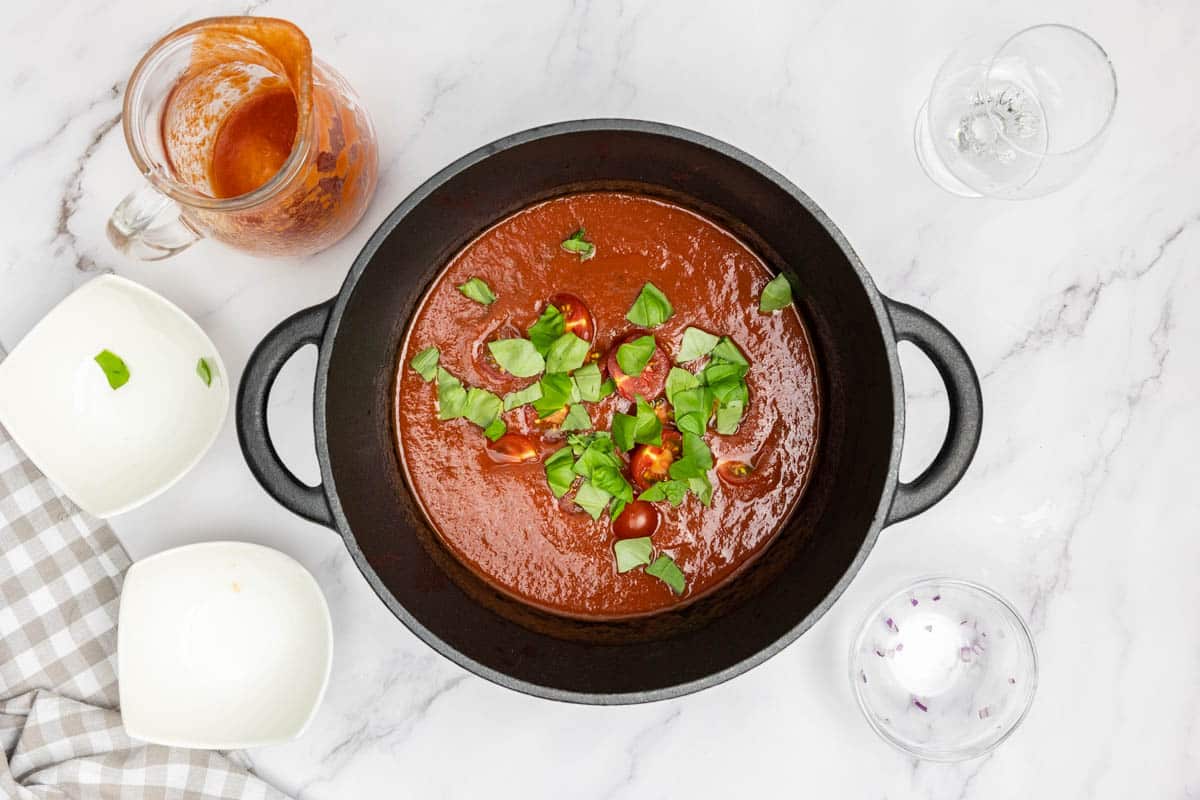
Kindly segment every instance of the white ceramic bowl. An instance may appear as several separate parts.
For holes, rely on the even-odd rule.
[[[86,283],[49,312],[0,365],[0,421],[25,453],[75,503],[94,516],[107,517],[134,508],[166,490],[195,465],[212,444],[222,427],[230,401],[226,369],[212,341],[185,312],[150,290],[118,276],[105,275]],[[129,368],[129,381],[114,391],[94,357],[105,349],[119,356]],[[211,385],[206,385],[196,369],[201,357],[210,365]]]
[[[135,563],[127,572],[121,596],[118,631],[118,669],[121,711],[126,732],[138,739],[171,746],[226,750],[276,744],[299,737],[309,725],[323,697],[329,679],[332,657],[332,627],[325,599],[312,575],[291,557],[267,547],[239,542],[208,542],[168,550]]]

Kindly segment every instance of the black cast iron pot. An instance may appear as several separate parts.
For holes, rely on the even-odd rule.
[[[950,491],[967,469],[981,434],[982,405],[979,382],[965,351],[949,332],[927,314],[882,296],[838,229],[805,194],[769,167],[728,145],[691,131],[654,123],[620,120],[590,120],[549,125],[507,137],[469,154],[435,175],[400,204],[359,253],[337,298],[291,316],[269,334],[250,357],[238,394],[237,417],[240,443],[253,474],[279,503],[308,519],[339,531],[358,566],[383,601],[420,638],[456,663],[503,686],[547,698],[597,704],[635,703],[675,697],[717,684],[765,661],[810,628],[845,589],[885,526],[927,510]],[[615,188],[660,196],[709,216],[738,234],[776,271],[789,271],[800,288],[798,304],[815,340],[823,381],[823,429],[817,469],[808,491],[776,541],[739,578],[681,610],[621,622],[583,622],[538,611],[497,592],[449,556],[431,530],[402,475],[393,440],[392,405],[397,352],[417,303],[450,257],[490,224],[534,202],[570,192]],[[286,359],[308,342],[320,347],[315,388],[315,433],[322,485],[308,488],[285,469],[267,433],[266,412],[269,389]],[[896,341],[910,340],[933,361],[948,389],[950,416],[948,436],[930,467],[910,484],[897,481],[904,426],[904,394]]]

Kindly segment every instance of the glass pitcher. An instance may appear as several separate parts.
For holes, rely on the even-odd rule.
[[[326,248],[346,235],[363,215],[377,181],[377,145],[371,120],[355,93],[339,74],[312,56],[309,40],[296,26],[283,20],[245,16],[204,19],[176,30],[155,44],[135,67],[125,92],[123,124],[128,150],[148,183],[128,195],[115,209],[108,223],[108,237],[120,251],[147,260],[167,258],[207,235],[240,250],[263,256],[305,256]]]

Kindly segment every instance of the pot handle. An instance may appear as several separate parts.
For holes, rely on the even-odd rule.
[[[288,359],[304,345],[313,344],[320,345],[332,307],[331,301],[303,310],[286,319],[269,332],[251,354],[240,383],[236,407],[236,418],[239,442],[245,459],[251,471],[268,494],[287,509],[307,520],[333,528],[333,517],[322,485],[311,487],[299,481],[283,463],[270,437],[267,424],[267,407],[271,389],[279,372]]]
[[[954,336],[931,316],[909,305],[883,297],[897,340],[910,342],[920,349],[936,368],[947,391],[949,406],[949,419],[946,437],[931,464],[911,482],[899,482],[885,525],[889,525],[915,516],[927,510],[944,498],[965,474],[979,443],[982,431],[982,395],[978,377],[966,351]]]

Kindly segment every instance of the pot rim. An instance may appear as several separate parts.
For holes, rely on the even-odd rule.
[[[513,133],[478,148],[450,163],[413,190],[378,226],[355,259],[335,299],[318,351],[314,396],[314,435],[323,488],[337,529],[358,569],[384,604],[419,639],[455,664],[497,685],[535,697],[587,705],[639,704],[677,698],[724,683],[775,656],[813,626],[832,606],[853,580],[879,537],[896,492],[904,431],[904,390],[894,330],[880,291],[841,231],[808,195],[770,166],[732,145],[698,132],[671,124],[624,118],[594,118],[551,123]],[[673,138],[714,151],[753,170],[788,194],[818,221],[842,251],[866,293],[884,339],[893,394],[893,435],[885,485],[869,528],[856,555],[839,580],[816,607],[786,633],[749,657],[707,676],[651,690],[616,693],[580,692],[549,687],[513,677],[472,659],[438,637],[398,602],[367,560],[356,541],[338,497],[328,448],[326,406],[331,353],[344,312],[361,276],[387,237],[413,209],[461,172],[499,152],[555,136],[592,132],[639,133]]]

